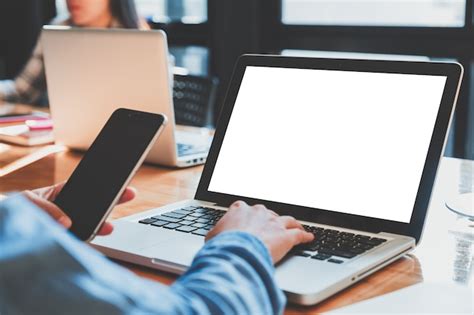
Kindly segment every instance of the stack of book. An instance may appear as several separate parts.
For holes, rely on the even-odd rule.
[[[53,127],[49,115],[44,113],[32,113],[34,114],[18,115],[8,115],[0,116],[0,125],[6,125],[0,128],[0,141],[11,143],[24,146],[31,146],[42,145],[54,142],[54,139],[52,129]]]

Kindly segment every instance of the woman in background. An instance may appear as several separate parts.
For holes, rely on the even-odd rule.
[[[134,1],[132,0],[66,0],[70,17],[66,20],[53,24],[65,25],[77,27],[104,28],[148,29],[146,22],[138,17]],[[45,75],[42,49],[40,40],[39,39],[29,61],[17,77],[13,80],[0,80],[0,102],[5,101],[14,103],[37,104],[45,101],[46,97],[46,79]]]

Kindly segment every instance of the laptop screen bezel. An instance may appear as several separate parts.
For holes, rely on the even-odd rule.
[[[463,70],[461,65],[454,63],[444,63],[397,61],[365,60],[335,59],[257,55],[243,55],[237,62],[220,115],[211,148],[196,192],[195,199],[215,203],[220,206],[229,207],[235,200],[242,200],[250,204],[263,204],[267,207],[282,215],[291,215],[300,220],[377,233],[386,232],[414,237],[417,243],[420,239],[440,158],[442,153]],[[271,201],[209,191],[208,188],[240,87],[247,66],[275,67],[288,68],[351,71],[383,73],[435,75],[447,77],[445,88],[442,97],[416,197],[410,222],[406,223],[356,215]]]

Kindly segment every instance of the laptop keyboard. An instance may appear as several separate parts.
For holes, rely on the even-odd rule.
[[[139,223],[148,224],[152,226],[159,227],[186,233],[191,233],[197,235],[204,236],[214,227],[217,222],[226,212],[224,211],[211,208],[190,206],[184,208],[161,214],[161,215],[151,217],[139,221]]]
[[[387,241],[386,239],[369,236],[313,226],[303,225],[305,230],[315,235],[315,240],[309,243],[302,244],[294,248],[291,252],[295,256],[309,257],[316,260],[327,261],[331,263],[340,264],[346,261],[340,259],[350,259],[362,254],[378,246]],[[215,225],[226,212],[221,210],[205,207],[188,206],[183,208],[140,220],[139,223],[161,228],[179,231],[185,233],[189,233],[201,236],[205,236]]]
[[[302,244],[294,248],[292,252],[296,255],[306,257],[310,257],[317,260],[326,260],[332,263],[343,263],[344,261],[338,258],[351,259],[366,252],[387,241],[386,239],[374,237],[330,229],[326,229],[314,226],[303,225],[305,230],[315,235],[315,239],[311,243]],[[317,252],[315,254],[307,252]]]
[[[198,146],[189,144],[177,143],[178,156],[183,156],[190,155],[207,152],[209,148],[206,146]]]

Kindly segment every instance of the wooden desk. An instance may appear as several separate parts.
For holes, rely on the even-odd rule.
[[[396,290],[422,281],[453,282],[468,284],[472,279],[471,269],[473,249],[472,233],[470,241],[464,235],[456,235],[454,231],[459,223],[454,215],[444,207],[444,201],[448,196],[456,193],[461,189],[472,189],[472,180],[473,162],[446,158],[442,162],[422,242],[415,252],[399,260],[382,270],[316,306],[310,307],[288,306],[287,314],[316,313],[326,311]],[[116,208],[112,214],[112,218],[117,218],[187,198],[192,198],[200,177],[202,166],[181,170],[166,169],[146,165],[141,168],[132,182],[139,192],[136,200]],[[80,154],[67,152],[50,156],[0,179],[0,192],[15,191],[40,187],[66,180],[80,159]],[[176,276],[127,264],[123,264],[141,276],[168,284],[174,281]],[[0,155],[0,164],[3,156]]]

